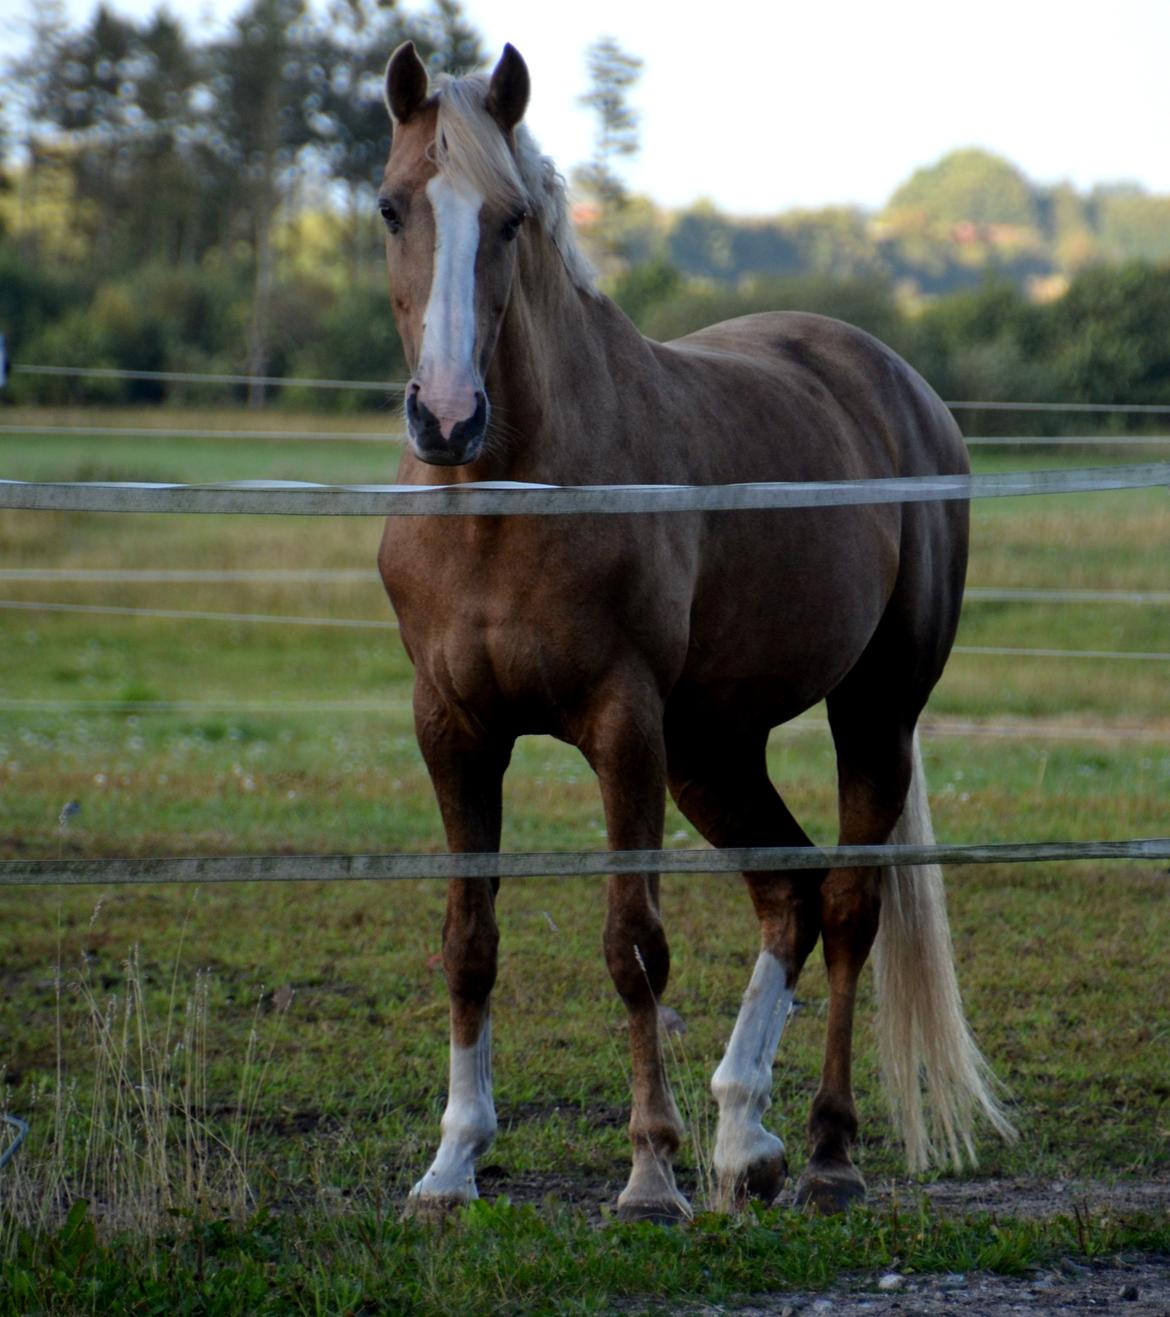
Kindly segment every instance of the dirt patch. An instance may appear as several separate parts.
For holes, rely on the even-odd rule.
[[[996,1179],[940,1182],[924,1184],[909,1181],[872,1185],[870,1203],[878,1207],[889,1206],[894,1200],[915,1205],[923,1197],[940,1215],[959,1216],[985,1213],[1004,1217],[1039,1218],[1106,1209],[1113,1213],[1150,1215],[1170,1210],[1170,1172],[1145,1180],[1110,1183],[1093,1181],[1047,1181],[1016,1179]]]
[[[1038,1313],[1054,1317],[1081,1317],[1086,1314],[1108,1314],[1112,1317],[1166,1317],[1170,1312],[1170,1260],[1147,1259],[1090,1266],[1069,1261],[1022,1279],[983,1274],[906,1277],[894,1274],[836,1286],[820,1294],[778,1294],[738,1305],[689,1309],[690,1317],[714,1317],[715,1313],[738,1317],[872,1317],[950,1317],[955,1314],[983,1317],[1017,1317]]]
[[[1170,1172],[1145,1180],[1119,1182],[999,1179],[923,1183],[907,1180],[871,1184],[868,1204],[881,1211],[896,1203],[908,1210],[915,1210],[923,1199],[938,1215],[956,1217],[987,1214],[999,1217],[1031,1219],[1105,1211],[1118,1215],[1153,1215],[1170,1211]],[[490,1163],[477,1168],[480,1193],[487,1198],[505,1195],[514,1203],[538,1206],[550,1201],[585,1210],[599,1220],[608,1216],[625,1182],[625,1162],[614,1175],[532,1173],[516,1174]],[[692,1179],[680,1171],[679,1186],[694,1203],[700,1196]],[[779,1203],[788,1202],[792,1188],[791,1181]]]

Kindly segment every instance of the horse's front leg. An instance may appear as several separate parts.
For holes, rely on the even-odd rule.
[[[492,1093],[490,995],[496,978],[498,933],[493,904],[499,879],[451,879],[448,884],[442,951],[450,1001],[450,1059],[448,1100],[441,1124],[441,1144],[429,1169],[411,1191],[407,1210],[438,1216],[477,1197],[474,1165],[495,1137],[496,1118]],[[502,777],[510,757],[511,739],[493,739],[455,720],[429,692],[416,690],[415,706],[418,737],[440,807],[451,852],[497,852],[500,842]]]
[[[618,1199],[619,1215],[626,1220],[680,1221],[691,1217],[690,1205],[675,1185],[672,1163],[684,1129],[667,1080],[660,1044],[658,1003],[669,978],[669,952],[659,908],[657,873],[610,877],[603,948],[610,975],[628,1011],[633,1093],[631,1120],[632,1166],[630,1180]],[[665,803],[665,766],[660,703],[636,690],[613,694],[594,710],[579,741],[599,779],[611,850],[657,849],[662,845]]]

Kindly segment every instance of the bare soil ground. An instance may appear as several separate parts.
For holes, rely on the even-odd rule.
[[[880,1317],[947,1317],[951,1314],[985,1317],[1012,1317],[1038,1313],[1053,1317],[1078,1317],[1082,1314],[1116,1314],[1120,1317],[1166,1317],[1170,1312],[1170,1259],[1134,1259],[1087,1266],[1069,1261],[1022,1279],[982,1274],[911,1277],[864,1278],[819,1294],[780,1294],[742,1305],[695,1310],[695,1316],[719,1313],[747,1317]],[[883,1282],[893,1287],[883,1291],[877,1287]]]
[[[869,1205],[882,1209],[896,1201],[912,1209],[924,1197],[936,1213],[948,1216],[987,1214],[1008,1218],[1036,1218],[1106,1210],[1119,1215],[1149,1215],[1170,1211],[1170,1169],[1150,1179],[1114,1182],[1032,1180],[1021,1178],[997,1178],[966,1180],[943,1180],[928,1184],[907,1180],[870,1184]],[[481,1194],[488,1199],[504,1194],[514,1202],[538,1206],[552,1199],[604,1219],[625,1182],[580,1174],[512,1174],[490,1163],[478,1167],[477,1177]],[[694,1199],[695,1187],[680,1173],[680,1187]]]
[[[896,1193],[901,1201],[915,1202],[923,1195],[938,1213],[946,1215],[985,1213],[1007,1217],[1030,1218],[1070,1214],[1076,1210],[1109,1211],[1118,1214],[1153,1214],[1170,1210],[1170,1174],[1169,1170],[1148,1180],[1119,1182],[1030,1180],[1021,1178],[956,1181],[944,1180],[925,1185],[907,1182],[871,1186],[871,1202],[877,1206],[886,1206]]]

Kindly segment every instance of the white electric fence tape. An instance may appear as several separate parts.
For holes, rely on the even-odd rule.
[[[620,514],[831,507],[1090,492],[1170,486],[1170,462],[1077,470],[1051,470],[973,475],[944,475],[822,482],[766,482],[722,485],[637,485],[559,486],[500,481],[431,486],[395,485],[329,485],[287,481],[248,481],[201,485],[117,482],[28,482],[0,480],[0,508],[53,511],[362,516]]]

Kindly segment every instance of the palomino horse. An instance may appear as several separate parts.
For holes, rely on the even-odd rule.
[[[809,844],[765,773],[768,731],[825,698],[837,755],[842,844],[928,840],[929,816],[917,754],[916,721],[946,662],[959,615],[966,561],[967,507],[954,502],[822,509],[620,516],[389,519],[379,565],[415,670],[415,726],[453,852],[499,849],[502,778],[518,735],[547,733],[579,747],[598,777],[611,849],[660,848],[666,793],[715,847]],[[966,472],[965,444],[944,405],[911,368],[863,331],[812,314],[753,315],[662,344],[647,340],[597,288],[570,230],[563,184],[521,123],[530,91],[526,64],[509,45],[492,75],[430,83],[410,43],[391,56],[384,86],[394,137],[381,191],[393,312],[412,373],[405,400],[410,443],[398,479],[414,485],[501,479],[559,484],[815,481]],[[1007,1131],[958,1000],[939,872],[852,869],[747,876],[763,942],[712,1091],[719,1109],[714,1161],[722,1201],[775,1198],[788,1174],[782,1141],[763,1127],[775,1054],[803,963],[821,935],[830,990],[824,1070],[808,1123],[812,1154],[795,1190],[798,1201],[837,1211],[865,1193],[849,1152],[858,1130],[850,1077],[857,980],[880,927],[878,984],[886,1018],[884,1056],[913,1165],[935,1150],[960,1158],[978,1109]],[[632,1064],[632,1175],[617,1204],[625,1218],[681,1219],[691,1211],[671,1171],[682,1130],[660,1052],[658,1005],[670,967],[655,873],[610,879],[603,954],[628,1013]],[[450,1086],[437,1157],[410,1195],[412,1209],[435,1212],[476,1197],[475,1164],[494,1136],[489,1005],[497,968],[496,881],[450,881],[442,953],[450,995]],[[919,1071],[927,1073],[931,1123],[924,1120]]]

